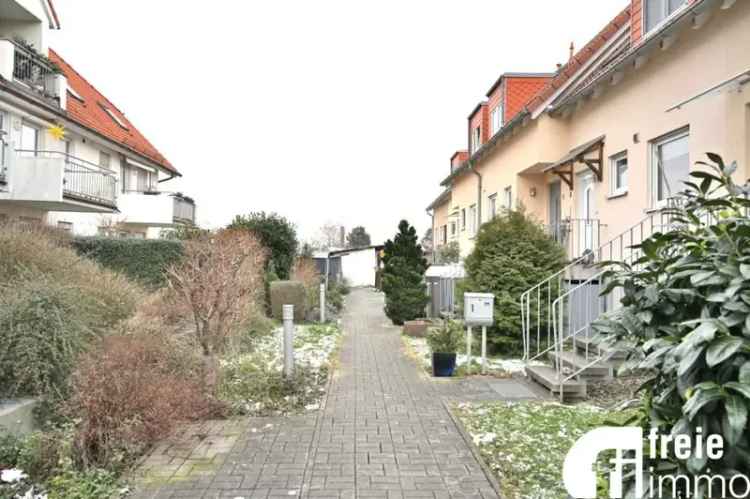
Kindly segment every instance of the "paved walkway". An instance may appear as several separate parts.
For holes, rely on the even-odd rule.
[[[496,493],[444,405],[444,400],[503,399],[491,382],[435,382],[420,372],[412,360],[403,355],[399,329],[392,326],[383,315],[383,295],[370,290],[354,290],[348,298],[343,324],[346,336],[325,405],[315,414],[299,417],[208,422],[191,429],[192,442],[161,446],[147,459],[142,468],[148,477],[148,486],[137,495],[144,498],[387,498],[497,498]],[[517,382],[505,381],[513,398],[533,393],[520,389]]]

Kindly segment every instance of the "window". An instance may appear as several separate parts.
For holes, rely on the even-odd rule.
[[[503,109],[500,104],[493,109],[491,113],[491,117],[492,135],[496,134],[503,126]]]
[[[73,223],[65,221],[58,221],[57,224],[57,228],[67,233],[72,233],[73,229]]]
[[[488,215],[490,220],[494,219],[497,213],[497,194],[493,194],[488,197]]]
[[[456,224],[455,222],[451,222],[450,225],[450,233],[451,237],[455,237],[456,233]]]
[[[610,158],[610,195],[615,196],[627,193],[628,189],[627,179],[628,169],[628,163],[627,152],[623,152]]]
[[[122,119],[118,116],[109,108],[100,103],[101,108],[102,108],[113,121],[124,130],[128,130],[128,127]]]
[[[155,175],[153,172],[136,167],[123,165],[121,169],[121,174],[122,192],[148,192],[155,191]]]
[[[441,228],[441,240],[442,244],[447,244],[447,225],[443,225]]]
[[[111,159],[110,154],[107,153],[103,151],[100,151],[99,156],[99,166],[104,167],[102,168],[110,169],[111,167]]]
[[[684,186],[682,182],[688,179],[690,170],[689,161],[689,131],[681,131],[652,142],[652,196],[654,204],[658,205],[682,190]]]
[[[472,136],[471,151],[472,153],[479,149],[479,148],[481,144],[481,129],[478,125],[472,132]]]
[[[686,0],[644,0],[644,7],[643,9],[645,17],[644,28],[644,33],[648,33],[660,24],[673,13],[686,3]]]
[[[466,228],[466,210],[465,208],[461,210],[460,216],[461,230],[465,230]]]
[[[37,152],[39,149],[39,129],[24,122],[21,127],[20,149],[24,151],[23,155],[30,156],[36,156]]]
[[[512,190],[511,186],[509,186],[505,188],[503,193],[504,195],[503,203],[505,208],[508,210],[512,210]]]
[[[470,235],[475,235],[477,230],[477,212],[476,205],[471,205],[469,208],[469,227]]]

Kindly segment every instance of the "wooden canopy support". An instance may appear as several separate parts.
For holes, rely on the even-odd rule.
[[[573,149],[565,156],[545,169],[545,171],[553,173],[560,177],[568,186],[570,190],[574,190],[574,169],[576,163],[583,163],[593,172],[599,182],[603,180],[604,157],[604,141],[605,137],[602,136],[595,139]]]

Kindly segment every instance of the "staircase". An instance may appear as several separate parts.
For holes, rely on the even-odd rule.
[[[673,217],[668,208],[674,207],[678,200],[670,200],[666,208],[653,211],[631,227],[598,247],[573,259],[562,269],[523,293],[521,300],[524,358],[527,376],[548,389],[562,401],[585,397],[587,380],[613,378],[616,369],[626,356],[626,352],[599,348],[593,341],[592,323],[605,312],[617,309],[623,292],[618,288],[601,297],[601,291],[606,287],[605,274],[609,266],[604,262],[633,262],[640,256],[640,250],[634,247],[655,233],[669,230]]]

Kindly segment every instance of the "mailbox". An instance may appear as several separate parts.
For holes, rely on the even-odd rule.
[[[493,324],[494,320],[494,295],[490,293],[470,293],[468,292],[464,294],[464,320],[467,326],[489,326]]]

